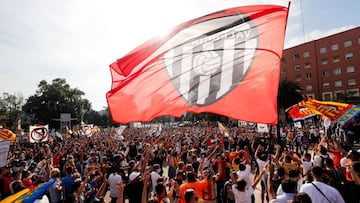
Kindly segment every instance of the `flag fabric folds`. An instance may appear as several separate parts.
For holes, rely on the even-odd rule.
[[[317,115],[314,110],[311,109],[307,107],[301,106],[298,104],[296,104],[292,106],[285,110],[290,116],[293,120],[294,121],[304,120],[313,116]]]
[[[340,126],[345,126],[349,125],[354,117],[360,114],[360,106],[358,105],[344,103],[329,101],[320,101],[309,98],[306,101],[302,101],[292,107],[288,112],[293,119],[294,120],[300,117],[304,118],[304,115],[311,115],[315,114],[320,115],[332,122],[339,122]],[[305,109],[307,110],[301,110],[301,108]]]
[[[29,192],[23,195],[16,200],[15,203],[32,203],[37,199],[43,195],[51,185],[55,183],[55,180],[53,179],[45,183],[43,183],[39,185],[35,188]]]
[[[0,140],[15,142],[16,140],[16,134],[11,131],[11,130],[4,128],[0,127]]]
[[[110,70],[112,78],[112,87],[106,96],[112,118],[116,123],[126,123],[136,121],[149,121],[156,117],[169,115],[178,117],[187,112],[199,113],[204,112],[210,112],[227,116],[235,119],[262,123],[277,124],[277,97],[280,63],[282,55],[288,11],[287,7],[271,5],[253,5],[226,9],[191,20],[177,26],[164,36],[151,39],[110,65]]]
[[[218,127],[220,131],[220,133],[226,137],[229,137],[229,131],[223,124],[218,121],[217,124],[218,122]]]
[[[24,189],[2,200],[1,201],[1,202],[6,203],[13,203],[17,200],[22,196],[29,192],[30,190],[31,189],[28,188]]]

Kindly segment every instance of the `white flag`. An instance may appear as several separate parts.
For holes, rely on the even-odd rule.
[[[123,132],[127,127],[128,126],[121,126],[116,129],[116,133],[114,137],[115,140],[123,140],[124,138],[122,134]]]
[[[258,132],[263,132],[264,133],[269,132],[267,124],[263,124],[259,123],[258,122],[257,127]]]
[[[48,125],[44,125],[42,126],[30,126],[29,131],[29,141],[32,143],[39,142],[43,142],[47,141],[49,136],[49,132]]]

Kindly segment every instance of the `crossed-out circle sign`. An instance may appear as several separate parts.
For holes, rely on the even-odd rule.
[[[46,140],[48,133],[48,132],[47,128],[43,127],[36,127],[38,128],[34,128],[31,132],[30,135],[32,140],[37,141],[41,141]]]

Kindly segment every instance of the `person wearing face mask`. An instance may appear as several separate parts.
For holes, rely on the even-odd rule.
[[[156,194],[155,188],[158,180],[159,179],[163,177],[160,175],[161,171],[160,165],[158,164],[154,164],[153,167],[153,169],[151,173],[150,172],[150,177],[151,181],[152,189],[153,194]]]

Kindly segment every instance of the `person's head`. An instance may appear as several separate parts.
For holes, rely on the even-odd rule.
[[[17,180],[13,181],[10,185],[10,189],[13,194],[14,194],[24,189],[25,189],[25,187],[20,180]]]
[[[186,166],[186,170],[187,172],[192,171],[194,171],[193,166],[191,164],[187,164]]]
[[[293,180],[289,179],[287,180],[283,180],[281,184],[282,188],[285,194],[286,193],[296,193],[297,191],[297,182]]]
[[[306,153],[304,156],[304,161],[305,161],[309,162],[311,159],[311,154],[310,153]]]
[[[56,178],[60,177],[60,170],[57,168],[53,168],[50,173],[50,178]]]
[[[73,168],[70,166],[66,168],[66,174],[69,175],[73,173]]]
[[[155,190],[156,196],[160,199],[165,198],[167,196],[166,187],[161,181],[160,183],[155,186]]]
[[[292,203],[312,203],[312,201],[310,197],[307,193],[303,192],[299,192],[301,193],[297,193],[294,197],[292,201]]]
[[[318,166],[315,166],[311,168],[311,174],[314,179],[318,181],[321,181],[322,179],[323,174],[324,172],[322,168]]]
[[[300,178],[300,171],[296,169],[296,170],[291,169],[290,168],[288,172],[289,176],[290,179],[298,181]]]
[[[153,165],[153,169],[156,173],[160,173],[161,171],[160,165],[159,164],[155,164]]]
[[[239,170],[241,171],[245,171],[246,169],[246,165],[241,163],[239,166]]]
[[[194,172],[190,171],[186,173],[186,177],[188,182],[195,182],[196,180],[196,176]]]
[[[358,161],[354,161],[356,162],[352,162],[351,166],[352,170],[350,170],[351,172],[351,174],[354,180],[354,176],[356,176],[360,177],[360,162]]]
[[[240,191],[245,191],[246,184],[247,184],[245,180],[243,179],[239,179],[238,181],[237,179],[236,186],[237,184],[237,189]]]
[[[198,202],[198,197],[194,190],[195,189],[187,189],[184,194],[184,198],[186,203],[194,203]]]
[[[323,146],[321,146],[320,149],[320,154],[322,155],[326,155],[327,153],[327,148]]]
[[[285,158],[285,162],[287,163],[291,163],[292,159],[289,155],[286,155]]]
[[[267,161],[268,157],[268,154],[264,153],[260,155],[259,159],[263,161]]]

